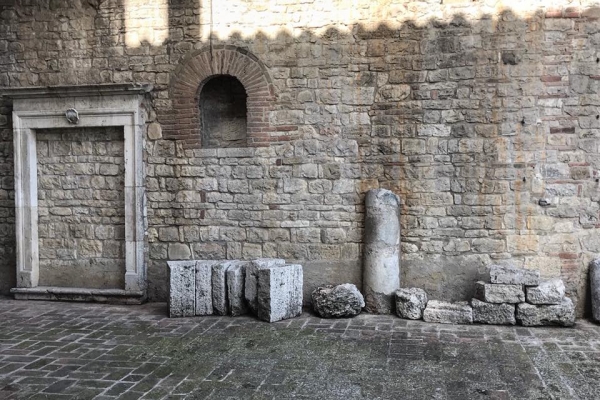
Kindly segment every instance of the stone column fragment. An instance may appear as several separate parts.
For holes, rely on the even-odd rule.
[[[213,260],[202,260],[200,261],[196,261],[195,274],[195,315],[201,316],[206,315],[213,315],[212,287],[212,267],[220,262],[219,261]]]
[[[226,274],[229,267],[239,261],[233,261],[230,260],[226,261],[222,261],[212,266],[212,291],[213,313],[217,315],[229,315],[229,300],[227,295]]]
[[[169,273],[169,317],[187,317],[195,315],[195,261],[168,261]]]
[[[244,295],[244,287],[246,271],[249,262],[241,261],[240,262],[232,264],[228,269],[226,273],[227,294],[229,302],[229,310],[231,316],[240,316],[248,313],[248,309]]]
[[[259,269],[269,268],[279,266],[285,266],[285,259],[267,258],[261,258],[252,261],[246,268],[245,287],[245,291],[244,295],[247,302],[248,307],[253,314],[257,314],[258,306],[258,302],[257,298],[258,292],[258,273]]]
[[[365,222],[365,243],[363,273],[363,292],[365,296],[366,310],[373,313],[388,314],[392,312],[395,292],[400,286],[400,234],[399,211],[400,200],[393,192],[383,189],[375,189],[367,192],[365,200],[366,211]]]
[[[262,268],[258,270],[258,317],[263,320],[270,322],[274,322],[299,316],[302,312],[303,288],[303,271],[301,265],[286,265],[284,266],[275,266]]]

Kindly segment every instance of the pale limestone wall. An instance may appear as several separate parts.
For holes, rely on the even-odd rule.
[[[124,190],[124,143],[122,130],[114,128],[72,129],[67,132],[55,129],[38,131],[37,136],[39,221],[38,222],[40,265],[40,286],[62,286],[96,288],[122,288],[124,284],[125,265]]]
[[[273,256],[297,260],[304,265],[308,289],[323,283],[360,282],[364,191],[378,187],[391,189],[402,198],[402,284],[424,287],[434,299],[468,299],[486,264],[507,261],[542,270],[544,276],[562,276],[581,311],[586,297],[587,263],[600,252],[598,231],[600,103],[600,10],[596,2],[516,2],[456,2],[448,6],[437,1],[334,1],[290,0],[213,2],[211,22],[210,1],[152,2],[106,0],[72,5],[58,1],[30,4],[22,0],[0,12],[0,86],[15,86],[124,82],[153,82],[152,103],[156,112],[146,143],[150,298],[158,300],[166,298],[166,259]],[[212,46],[231,45],[249,50],[265,65],[274,90],[265,133],[271,147],[202,150],[198,139],[157,130],[181,105],[171,100],[175,71],[196,50],[207,48],[212,25]],[[8,250],[13,242],[10,199],[5,205],[5,235],[0,237]],[[9,282],[14,255],[5,250],[0,277]],[[2,160],[9,179],[11,155],[9,151]],[[11,137],[6,127],[3,136],[9,149]],[[539,199],[547,199],[550,206],[540,206]]]

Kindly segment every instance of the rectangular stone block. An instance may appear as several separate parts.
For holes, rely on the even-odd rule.
[[[540,280],[540,275],[539,271],[519,268],[512,266],[492,265],[490,268],[490,282],[496,284],[524,285],[529,286],[535,286],[539,284]]]
[[[195,261],[168,261],[169,273],[169,318],[195,316]]]
[[[525,301],[525,294],[521,285],[495,284],[487,284],[481,281],[478,281],[475,286],[475,298],[488,303],[519,303]]]
[[[212,286],[212,267],[220,262],[215,260],[202,260],[196,261],[195,270],[195,315],[201,316],[206,315],[213,315]]]
[[[561,303],[565,295],[565,285],[561,279],[553,279],[541,282],[539,286],[529,287],[527,289],[527,302],[532,304],[541,305],[556,305]]]
[[[258,294],[258,270],[260,269],[286,265],[284,259],[270,258],[261,258],[252,261],[246,268],[245,287],[245,292],[244,294],[248,307],[253,314],[257,314],[258,306],[258,302],[257,298]]]
[[[565,297],[559,305],[534,305],[526,303],[522,303],[517,306],[516,320],[523,326],[543,326],[550,325],[573,326],[575,322],[575,308],[570,298]]]
[[[423,320],[427,322],[432,322],[450,324],[471,324],[473,321],[472,307],[466,302],[462,302],[452,303],[434,300],[429,300],[426,308],[423,314]]]
[[[303,286],[303,271],[301,265],[295,264],[291,265],[265,267],[258,270],[258,317],[263,320],[270,322],[274,322],[299,316],[302,312]]]
[[[473,322],[486,324],[505,325],[516,325],[515,312],[515,304],[499,304],[487,303],[476,299],[472,299],[471,303],[473,314]]]
[[[229,260],[225,261],[222,261],[212,266],[212,291],[213,313],[217,315],[229,315],[229,301],[227,293],[226,277],[227,271],[230,267],[232,265],[240,261],[234,260]]]
[[[244,293],[246,271],[247,267],[250,263],[245,261],[242,261],[231,264],[226,273],[226,277],[227,293],[229,301],[229,310],[231,316],[240,316],[248,313],[248,309]]]

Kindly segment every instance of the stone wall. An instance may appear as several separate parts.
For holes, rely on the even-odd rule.
[[[402,284],[424,287],[434,299],[454,300],[468,298],[487,264],[509,262],[540,269],[544,276],[562,276],[581,313],[585,305],[588,261],[600,252],[598,229],[600,102],[600,9],[587,1],[556,1],[551,8],[529,0],[507,7],[500,2],[380,1],[331,2],[280,0],[266,2],[156,2],[107,0],[78,2],[17,0],[0,11],[0,87],[120,82],[149,82],[155,85],[146,147],[149,239],[149,295],[152,300],[165,300],[167,259],[275,256],[303,263],[308,290],[320,283],[360,282],[364,191],[373,188],[390,188],[402,198]],[[248,88],[248,148],[206,149],[202,147],[195,91],[213,71],[223,72],[224,65]],[[12,279],[12,192],[6,190],[5,218],[0,215],[3,249],[0,281]],[[7,156],[0,158],[10,188],[10,134],[3,129]]]

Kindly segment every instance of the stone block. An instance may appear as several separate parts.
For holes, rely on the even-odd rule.
[[[212,286],[212,268],[221,261],[214,260],[202,260],[196,261],[195,268],[195,315],[201,316],[204,315],[213,315]]]
[[[496,284],[524,285],[529,286],[535,286],[539,284],[540,280],[540,275],[539,271],[519,268],[513,266],[493,265],[490,268],[490,282]]]
[[[487,303],[474,298],[471,302],[473,313],[473,322],[486,324],[505,325],[516,325],[515,310],[515,304],[501,304]]]
[[[473,321],[472,307],[466,302],[462,302],[452,303],[434,300],[429,300],[423,314],[423,320],[427,322],[432,322],[450,324],[471,324]]]
[[[593,319],[596,321],[600,321],[600,258],[593,260],[590,264],[590,286],[592,305],[592,309]]]
[[[232,263],[226,273],[227,294],[229,302],[229,307],[230,315],[237,316],[247,314],[248,309],[244,293],[246,271],[247,267],[250,263],[245,261],[239,261],[241,262]]]
[[[274,322],[299,316],[302,312],[303,288],[303,271],[301,265],[290,265],[265,267],[258,270],[258,317],[263,320],[270,322]]]
[[[418,320],[423,317],[423,312],[427,305],[428,300],[426,292],[422,289],[418,288],[402,288],[396,291],[396,312],[399,317],[407,319]]]
[[[195,315],[195,261],[168,261],[169,273],[169,317],[187,317]]]
[[[550,325],[573,326],[575,322],[575,308],[571,299],[565,297],[559,305],[534,305],[526,303],[522,303],[517,306],[516,320],[523,326],[543,326]]]
[[[525,294],[521,285],[495,284],[487,284],[481,281],[476,282],[475,291],[475,298],[488,303],[519,303],[525,301]]]
[[[229,301],[227,293],[227,287],[226,283],[227,271],[232,264],[236,263],[237,260],[230,260],[226,261],[222,261],[212,266],[212,291],[213,313],[217,315],[229,315]]]
[[[260,269],[286,265],[284,259],[268,258],[260,258],[252,261],[246,268],[245,287],[245,291],[244,295],[249,308],[252,313],[256,314],[258,309],[257,294],[258,296],[258,270]]]
[[[565,295],[565,285],[561,279],[557,278],[541,282],[540,285],[532,287],[527,287],[526,294],[527,302],[531,304],[542,305],[556,305],[561,303]]]
[[[354,317],[360,313],[365,304],[363,296],[355,285],[347,283],[335,286],[330,285],[323,287],[319,287],[313,291],[311,296],[314,310],[320,317],[327,318]]]

